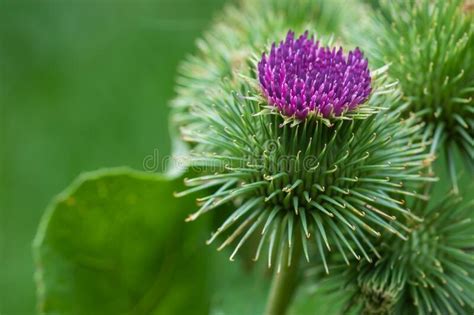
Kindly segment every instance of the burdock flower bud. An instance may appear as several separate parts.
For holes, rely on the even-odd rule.
[[[462,204],[458,198],[451,195],[430,209],[425,209],[425,220],[421,223],[414,224],[412,232],[408,241],[403,241],[393,238],[387,239],[380,245],[382,258],[374,265],[361,262],[358,267],[348,271],[353,277],[348,277],[347,286],[355,288],[355,300],[360,302],[360,309],[362,314],[386,315],[423,314],[452,314],[460,315],[473,313],[474,305],[474,253],[472,247],[474,225],[470,215],[474,203]]]
[[[305,35],[294,41],[291,31],[285,42],[263,55],[262,60],[255,61],[254,76],[246,77],[236,75],[237,80],[224,83],[209,102],[195,104],[192,112],[201,129],[194,124],[181,129],[184,140],[194,143],[192,165],[206,173],[186,180],[191,189],[177,194],[182,195],[202,190],[213,189],[213,193],[198,200],[201,207],[187,219],[192,220],[226,203],[234,210],[211,237],[209,243],[223,236],[221,249],[231,244],[235,245],[231,260],[250,237],[256,239],[255,260],[266,250],[269,264],[276,258],[279,266],[290,263],[294,247],[300,248],[308,260],[312,250],[319,254],[328,273],[327,254],[338,251],[347,261],[349,256],[372,261],[371,251],[376,252],[372,241],[382,234],[389,233],[405,239],[406,230],[398,218],[417,220],[399,196],[425,197],[412,192],[417,184],[431,179],[422,172],[432,157],[426,153],[422,135],[417,132],[423,127],[414,117],[399,121],[399,111],[387,111],[400,97],[393,83],[388,83],[384,68],[369,72],[366,61],[358,50],[345,54],[342,50],[326,47]]]
[[[461,171],[469,176],[474,174],[474,26],[473,15],[466,10],[465,0],[422,0],[416,1],[394,0],[382,0],[368,29],[363,30],[359,36],[351,33],[352,39],[359,38],[356,42],[366,48],[372,63],[379,66],[391,62],[390,75],[399,81],[405,99],[411,105],[406,108],[405,115],[412,113],[420,116],[426,123],[424,131],[432,137],[431,153],[444,152],[448,163],[448,169],[454,190],[458,190],[457,177],[461,170],[456,168],[455,157],[458,151],[464,159],[466,167]]]

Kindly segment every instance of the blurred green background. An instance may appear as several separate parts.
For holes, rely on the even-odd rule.
[[[35,297],[31,245],[40,217],[51,198],[66,187],[81,171],[92,170],[105,166],[129,165],[137,169],[143,169],[143,159],[158,149],[161,155],[169,154],[170,150],[167,127],[168,103],[173,94],[173,86],[178,62],[187,54],[193,51],[194,41],[209,24],[212,17],[223,4],[221,0],[1,0],[0,8],[0,315],[34,315]]]

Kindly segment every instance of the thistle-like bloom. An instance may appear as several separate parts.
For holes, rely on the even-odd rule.
[[[309,0],[239,0],[237,5],[230,5],[226,7],[215,23],[198,42],[196,54],[188,58],[180,65],[177,89],[177,97],[173,100],[174,114],[172,118],[174,126],[193,125],[199,129],[201,121],[188,112],[193,112],[195,103],[208,103],[210,95],[220,88],[218,83],[225,79],[233,80],[236,76],[245,75],[250,75],[253,69],[247,65],[251,57],[256,53],[260,54],[269,40],[280,40],[287,32],[290,27],[299,32],[309,29],[317,29],[320,36],[334,34],[338,35],[343,25],[349,24],[354,11],[361,11],[362,6],[356,1],[334,0],[323,0],[319,1]]]
[[[285,41],[280,42],[278,46],[274,43],[269,54],[263,53],[262,58],[258,65],[258,76],[262,89],[270,104],[276,107],[283,115],[303,119],[310,114],[319,114],[325,117],[332,115],[340,116],[344,111],[353,109],[360,104],[366,101],[371,92],[371,78],[367,60],[358,48],[345,55],[342,48],[335,48],[320,46],[320,42],[308,37],[308,31],[295,40],[294,32],[289,31]]]
[[[317,117],[287,124],[288,118],[276,111],[266,109],[268,103],[261,93],[257,81],[250,77],[224,81],[207,102],[194,104],[194,123],[181,128],[183,138],[194,145],[191,166],[196,166],[205,172],[185,180],[190,189],[176,194],[182,196],[199,191],[208,191],[208,195],[198,199],[199,209],[187,219],[192,221],[205,213],[224,205],[233,211],[211,237],[209,243],[224,237],[221,249],[235,243],[232,259],[247,240],[252,239],[258,244],[254,254],[257,260],[267,248],[269,265],[276,259],[279,267],[290,263],[294,246],[301,247],[308,261],[312,248],[322,257],[324,268],[329,273],[328,254],[338,252],[347,259],[351,255],[357,259],[373,260],[369,251],[376,251],[372,243],[373,238],[389,232],[405,239],[406,232],[398,219],[409,217],[413,220],[418,220],[399,198],[406,195],[425,199],[413,191],[421,182],[434,180],[422,173],[432,158],[425,151],[424,137],[418,131],[423,127],[415,117],[399,121],[400,110],[384,111],[398,101],[400,95],[394,85],[387,81],[386,67],[372,72],[373,90],[367,101],[355,110],[341,113],[341,116]]]

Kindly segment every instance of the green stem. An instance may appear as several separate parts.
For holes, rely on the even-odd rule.
[[[283,265],[279,273],[276,268],[274,274],[272,284],[266,306],[265,315],[285,315],[290,304],[298,284],[300,259],[302,251],[300,241],[296,241],[293,247],[291,263],[291,266]],[[287,257],[288,248],[286,247],[282,257]]]

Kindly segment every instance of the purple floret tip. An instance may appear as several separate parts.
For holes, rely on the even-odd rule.
[[[328,117],[332,115],[339,116],[345,112],[353,109],[367,100],[371,92],[371,77],[367,61],[359,47],[345,55],[342,48],[320,46],[319,41],[309,38],[307,31],[296,40],[293,31],[289,31],[285,40],[278,45],[273,44],[269,53],[263,53],[261,60],[258,65],[258,75],[260,84],[269,104],[275,107],[285,116],[304,119],[311,113],[319,114],[324,117]]]

